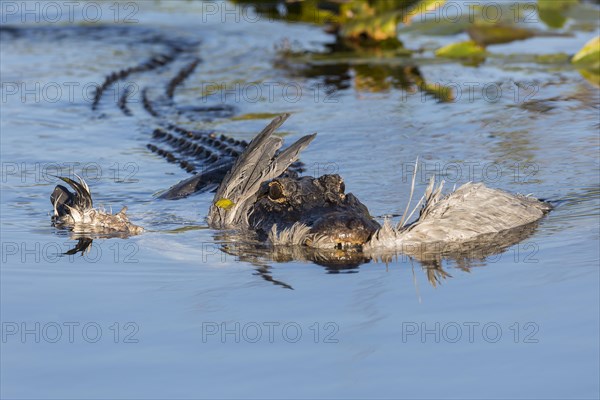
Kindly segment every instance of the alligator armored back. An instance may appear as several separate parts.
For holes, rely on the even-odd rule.
[[[177,183],[160,195],[162,199],[180,199],[195,193],[216,189],[242,152],[247,148],[248,142],[236,139],[211,130],[192,130],[169,121],[175,114],[178,118],[184,116],[192,120],[199,118],[207,122],[215,118],[232,117],[235,108],[226,104],[219,104],[207,106],[181,107],[174,100],[176,91],[197,68],[201,61],[197,56],[190,55],[191,48],[181,45],[172,47],[167,53],[152,57],[149,61],[111,73],[105,79],[102,85],[98,87],[91,108],[97,111],[104,92],[113,85],[133,74],[148,73],[160,68],[165,68],[179,58],[192,58],[168,82],[162,95],[152,97],[151,88],[146,87],[141,90],[142,107],[158,126],[151,133],[152,142],[145,145],[149,150],[170,162],[178,165],[192,176]],[[118,106],[125,116],[135,116],[128,104],[129,94],[126,89],[119,98]],[[304,171],[304,165],[298,160],[289,165],[285,172],[287,176],[296,177]]]

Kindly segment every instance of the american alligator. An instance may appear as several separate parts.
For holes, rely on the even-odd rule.
[[[252,230],[273,245],[298,246],[335,250],[370,251],[380,248],[397,248],[403,250],[442,243],[458,247],[485,237],[516,229],[535,222],[552,208],[549,204],[528,196],[513,195],[497,189],[490,189],[481,184],[467,183],[448,195],[442,196],[442,184],[436,186],[433,179],[419,203],[424,203],[418,218],[413,224],[393,226],[387,221],[382,226],[371,217],[366,206],[350,193],[345,193],[345,185],[340,175],[289,177],[281,176],[297,159],[301,151],[314,139],[316,134],[304,136],[283,151],[279,151],[283,141],[272,134],[290,116],[286,114],[276,118],[259,134],[253,139],[226,174],[217,191],[207,217],[209,226],[216,229]],[[51,198],[55,216],[61,224],[135,234],[142,229],[129,222],[123,210],[113,215],[93,208],[91,196],[87,185],[82,179],[79,183],[63,178],[76,192],[71,194],[64,186],[57,186]]]
[[[297,160],[300,152],[316,137],[308,134],[281,152],[282,139],[272,134],[289,117],[285,114],[277,118],[249,143],[208,130],[192,130],[178,120],[186,119],[192,121],[231,117],[236,108],[221,104],[208,104],[200,106],[181,106],[175,100],[178,88],[202,65],[196,52],[197,42],[175,38],[159,38],[164,50],[144,61],[108,74],[98,88],[91,104],[93,112],[101,113],[105,106],[105,93],[114,86],[130,78],[173,70],[177,71],[160,92],[155,85],[141,88],[140,108],[154,125],[148,149],[194,174],[160,195],[165,199],[177,199],[199,191],[217,190],[206,220],[212,228],[254,233],[259,242],[269,242],[273,248],[303,248],[311,258],[318,262],[330,261],[351,265],[380,256],[391,248],[423,259],[449,251],[453,253],[478,243],[486,245],[486,249],[501,248],[500,243],[512,243],[518,235],[503,233],[524,231],[551,209],[548,204],[529,197],[513,195],[478,184],[468,183],[447,196],[442,195],[442,186],[432,181],[417,207],[395,226],[386,220],[382,225],[371,216],[366,206],[350,193],[346,193],[343,179],[337,175],[326,175],[319,177],[301,176],[304,166]],[[129,222],[125,209],[114,215],[94,208],[89,188],[85,182],[64,178],[74,192],[61,185],[56,187],[51,197],[56,225],[69,227],[80,233],[107,232],[112,235],[123,236],[140,233],[143,229]],[[124,116],[135,117],[137,112],[130,101],[131,92],[125,88],[116,104]],[[420,204],[420,212],[415,222],[407,223]],[[413,66],[411,76],[419,77],[418,70]],[[90,241],[83,236],[82,246],[89,245]],[[429,246],[427,250],[415,250],[425,245]],[[288,254],[298,255],[296,250]],[[153,40],[149,31],[148,40]]]

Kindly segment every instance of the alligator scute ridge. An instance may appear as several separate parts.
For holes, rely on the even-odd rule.
[[[200,62],[200,58],[194,58],[191,62],[180,70],[169,82],[166,89],[166,95],[169,99],[173,98],[176,88],[184,82],[194,71]]]
[[[171,50],[172,56],[153,56],[149,62],[142,63],[137,67],[130,67],[108,74],[96,97],[101,97],[103,91],[118,80],[123,79],[129,74],[153,71],[154,67],[163,66],[174,61],[185,52],[187,58],[191,58],[168,82],[163,96],[158,98],[161,106],[157,108],[157,101],[151,98],[149,87],[144,87],[141,91],[142,108],[151,116],[155,118],[158,127],[154,129],[152,136],[153,142],[146,145],[149,150],[165,159],[170,163],[178,165],[185,171],[195,175],[180,182],[161,194],[161,199],[179,199],[194,193],[215,189],[238,157],[248,145],[247,141],[239,140],[207,130],[198,131],[185,128],[169,121],[160,110],[166,107],[172,111],[205,115],[230,115],[234,108],[226,104],[193,107],[182,110],[174,101],[175,92],[194,72],[201,61],[200,57],[192,55],[190,49],[178,46],[176,51]],[[127,87],[120,97],[117,106],[126,116],[134,115],[127,103],[129,94]],[[296,176],[304,171],[304,165],[299,160],[290,166],[287,172],[288,176]],[[91,106],[96,111],[99,100]]]
[[[175,48],[178,50],[174,50],[170,53],[161,54],[153,57],[149,60],[143,63],[133,67],[128,67],[112,73],[106,76],[102,84],[97,87],[91,106],[92,110],[96,110],[104,93],[110,86],[119,81],[125,80],[126,78],[135,73],[151,71],[157,68],[168,64],[175,60],[177,55],[180,51],[180,48]]]

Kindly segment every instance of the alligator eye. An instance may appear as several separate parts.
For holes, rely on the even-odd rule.
[[[281,184],[277,182],[271,182],[269,185],[269,198],[274,201],[280,201],[284,198],[283,189]]]

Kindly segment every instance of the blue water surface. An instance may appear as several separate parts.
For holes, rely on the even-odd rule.
[[[0,397],[9,399],[206,398],[598,398],[600,394],[599,90],[568,65],[540,64],[518,58],[536,53],[573,53],[599,32],[579,29],[572,19],[568,36],[539,38],[497,46],[496,53],[514,58],[492,57],[479,67],[427,59],[427,50],[467,36],[428,36],[412,31],[400,35],[408,49],[423,46],[425,53],[416,63],[429,82],[501,87],[503,94],[492,100],[480,89],[444,104],[427,95],[394,88],[370,91],[357,65],[350,64],[346,87],[331,92],[323,75],[306,76],[278,66],[277,46],[286,40],[305,50],[322,50],[329,37],[317,26],[271,21],[246,9],[235,18],[191,2],[138,3],[133,21],[114,20],[110,3],[99,3],[105,15],[100,23],[21,20],[20,14],[4,16],[0,56],[2,78],[1,141],[2,175],[1,208],[2,224]],[[442,265],[448,276],[432,286],[427,265],[401,255],[388,262],[374,261],[339,272],[305,260],[248,262],[222,251],[219,233],[208,228],[204,219],[213,196],[210,192],[174,202],[157,200],[155,195],[188,175],[146,148],[155,122],[142,110],[138,93],[131,98],[132,118],[122,114],[109,94],[93,112],[87,85],[101,82],[108,73],[142,61],[163,50],[155,37],[180,38],[196,43],[202,62],[174,99],[185,105],[224,100],[236,107],[236,114],[293,112],[281,131],[287,141],[318,131],[318,137],[302,155],[309,175],[336,172],[344,177],[347,189],[368,205],[373,216],[403,213],[409,197],[411,167],[418,155],[426,172],[417,178],[415,192],[422,193],[432,173],[451,187],[471,180],[550,200],[557,208],[541,221],[533,236],[497,255],[463,264],[450,260]],[[77,243],[77,237],[51,227],[49,196],[58,180],[50,175],[82,173],[88,180],[97,205],[116,211],[126,204],[131,220],[147,229],[141,236],[95,240],[89,252],[63,255]],[[247,141],[268,122],[269,116],[258,119],[227,118],[186,123],[192,128],[216,129]],[[134,82],[158,94],[175,70],[167,68]],[[230,96],[202,98],[208,84],[228,84]],[[258,97],[234,88],[236,84],[262,87]],[[517,86],[535,85],[536,90],[515,95]],[[80,32],[102,25],[95,35]]]

